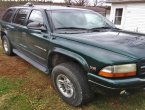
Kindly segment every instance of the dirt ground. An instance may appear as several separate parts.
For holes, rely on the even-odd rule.
[[[132,95],[126,97],[114,96],[114,97],[107,95],[109,96],[96,95],[95,100],[90,103],[90,104],[80,107],[72,107],[63,102],[59,97],[52,87],[51,84],[50,76],[44,74],[22,59],[17,56],[13,56],[11,57],[4,55],[2,51],[1,44],[0,45],[0,110],[145,110],[145,93],[140,93]]]
[[[56,94],[54,90],[52,89],[50,81],[50,77],[47,75],[46,75],[35,68],[28,63],[17,56],[10,57],[3,54],[2,52],[2,48],[0,47],[0,92],[0,110],[2,110],[6,108],[11,108],[11,110],[23,110],[23,109],[27,110],[31,110],[35,109],[40,110],[51,110],[54,108],[58,107],[58,109],[63,109],[67,110],[67,109],[69,106],[64,103],[63,102]],[[1,91],[2,89],[2,93]]]

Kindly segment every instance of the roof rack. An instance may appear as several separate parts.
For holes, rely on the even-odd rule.
[[[33,7],[35,5],[33,3],[29,2],[27,3],[23,6],[29,7]]]

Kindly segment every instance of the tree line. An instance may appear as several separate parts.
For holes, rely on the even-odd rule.
[[[71,4],[78,5],[82,6],[87,5],[89,4],[89,0],[64,0],[66,4],[70,4],[71,6]],[[98,2],[98,0],[93,0],[94,6],[96,6]]]
[[[64,0],[64,3],[68,5],[76,5],[81,6],[88,5],[89,4],[89,0]],[[46,2],[53,3],[53,0],[0,0],[0,1],[5,2],[9,1],[18,2]],[[93,2],[95,7],[96,6],[98,2],[98,0],[94,0]]]

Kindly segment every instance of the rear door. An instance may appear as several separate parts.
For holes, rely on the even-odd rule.
[[[24,38],[24,34],[26,34],[26,18],[27,18],[30,11],[28,10],[30,9],[20,8],[22,9],[18,9],[16,14],[15,15],[15,16],[12,21],[12,26],[14,27],[13,32],[12,38],[15,46],[17,49],[27,48],[27,43],[26,45],[27,38]]]

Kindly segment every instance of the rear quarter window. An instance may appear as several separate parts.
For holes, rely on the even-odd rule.
[[[15,11],[15,9],[8,9],[2,18],[2,20],[7,22],[11,22],[12,16],[14,15]]]

